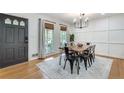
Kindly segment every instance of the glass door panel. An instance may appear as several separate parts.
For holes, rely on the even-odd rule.
[[[60,42],[62,47],[64,47],[64,44],[67,43],[67,35],[66,31],[60,31]]]
[[[45,29],[45,54],[49,54],[49,53],[53,52],[54,49],[53,44],[54,44],[53,39],[53,35],[54,31],[50,29]]]

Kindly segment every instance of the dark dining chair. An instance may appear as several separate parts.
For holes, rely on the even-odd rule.
[[[87,65],[88,63],[90,68],[92,63],[91,62],[90,56],[91,48],[91,47],[87,48],[80,56],[80,60],[81,62],[84,61],[85,68],[87,71],[88,66]]]
[[[59,47],[60,53],[59,61],[59,65],[61,65],[62,56],[64,51],[64,47]],[[66,48],[67,47],[67,43],[65,43]],[[65,58],[64,59],[65,61]]]
[[[96,45],[92,45],[91,47],[90,58],[93,63],[95,59],[95,49]]]
[[[72,52],[69,52],[69,49],[66,45],[64,49],[65,51],[65,63],[63,69],[65,69],[67,61],[70,63],[71,74],[73,74],[73,69],[74,63],[76,60],[77,68],[77,74],[79,74],[79,68],[80,70],[79,66],[79,62],[77,57],[74,52],[70,51]]]

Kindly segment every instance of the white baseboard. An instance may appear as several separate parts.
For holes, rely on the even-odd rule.
[[[124,60],[124,58],[115,57],[106,55],[96,54],[96,56],[101,56],[111,58],[116,59],[120,59]]]

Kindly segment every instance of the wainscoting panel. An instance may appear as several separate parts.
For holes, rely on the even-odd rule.
[[[114,44],[109,44],[109,56],[120,58],[124,58],[124,45]]]
[[[96,54],[104,55],[108,55],[106,56],[110,55],[108,53],[108,48],[109,44],[101,43],[91,43],[96,45]]]
[[[81,41],[85,42],[99,42],[108,43],[108,31],[89,31],[85,32],[81,31],[83,32],[79,31],[81,32],[76,32],[76,37],[78,37],[76,41],[77,41],[83,42]]]
[[[108,31],[96,31],[92,32],[92,38],[91,42],[100,42],[107,43],[108,41]]]
[[[124,13],[122,13],[115,16],[112,16],[108,18],[109,22],[109,30],[123,29],[124,29]]]
[[[115,43],[124,44],[124,30],[116,30],[114,31],[109,31],[109,42],[111,43]]]
[[[88,29],[86,30],[95,31],[103,31],[108,30],[108,19],[102,18],[100,19],[89,21]],[[93,25],[90,25],[91,24]]]

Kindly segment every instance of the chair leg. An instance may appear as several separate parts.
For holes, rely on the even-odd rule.
[[[91,63],[95,62],[94,61],[94,57],[93,53],[90,57]]]
[[[88,58],[88,63],[90,68],[91,67],[90,60],[90,58]]]
[[[77,62],[78,66],[77,64],[77,73],[79,76],[79,71],[80,67],[79,66],[79,62]]]
[[[94,63],[95,62],[94,58],[95,59],[94,55],[92,58]]]
[[[85,70],[86,69],[87,71],[87,59],[84,59]]]
[[[95,62],[95,54],[93,54],[93,62]]]
[[[76,61],[75,66],[77,66],[77,62]]]
[[[91,55],[90,60],[91,66],[92,64],[93,57]]]
[[[65,69],[67,61],[67,60],[66,58],[65,63],[63,69]]]
[[[79,61],[78,57],[76,60],[76,64],[75,64],[77,67],[77,62],[79,62]]]
[[[80,57],[80,64],[83,60],[84,59]]]
[[[70,62],[71,74],[73,74],[73,61],[70,61]]]

